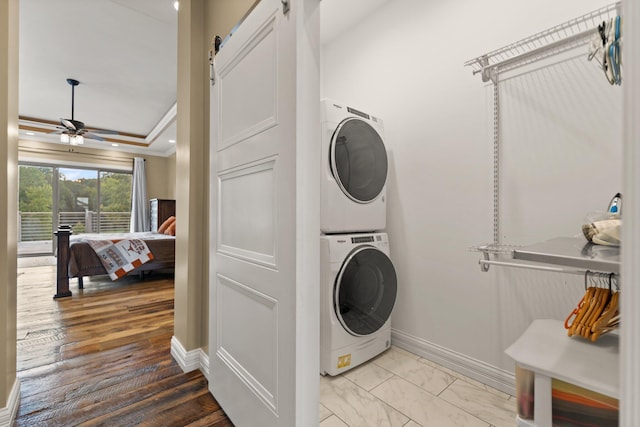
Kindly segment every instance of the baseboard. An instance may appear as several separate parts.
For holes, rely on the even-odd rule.
[[[410,335],[392,328],[392,344],[398,347],[455,371],[475,380],[511,395],[515,395],[515,377],[513,373],[493,366],[486,363],[419,338]]]
[[[482,383],[495,388],[511,395],[515,395],[515,377],[513,373],[502,369],[422,339],[410,335],[392,328],[391,335],[393,345],[453,370]],[[189,372],[199,369],[209,381],[209,355],[200,348],[188,352],[174,335],[171,341],[171,354],[184,372]],[[2,427],[2,414],[0,410],[0,427]]]
[[[177,338],[174,335],[171,340],[171,354],[181,368],[185,373],[200,369],[208,380],[208,357],[206,357],[206,361],[202,359],[207,354],[200,348],[189,351],[187,351]]]
[[[208,381],[209,379],[209,356],[206,352],[201,349],[199,349],[200,353],[200,369],[203,374]]]
[[[3,408],[0,408],[0,427],[7,427],[12,426],[16,416],[19,407],[20,395],[20,382],[16,379],[13,386],[7,402],[7,406]]]

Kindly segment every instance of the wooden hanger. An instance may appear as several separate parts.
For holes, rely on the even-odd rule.
[[[619,325],[619,323],[617,323],[613,325],[612,326],[598,329],[598,331],[592,334],[591,335],[590,339],[594,342],[602,335],[604,334],[618,329]]]
[[[588,302],[588,307],[583,317],[578,323],[573,331],[573,335],[582,335],[582,331],[586,326],[586,324],[595,310],[599,303],[601,295],[603,289],[596,286],[593,294]]]
[[[597,340],[601,335],[611,331],[617,329],[620,321],[619,308],[619,291],[613,292],[612,285],[614,274],[609,274],[608,287],[606,281],[606,276],[602,273],[594,273],[586,270],[585,275],[585,294],[579,303],[566,318],[564,325],[568,332],[568,336],[572,336],[577,335],[592,341]],[[589,278],[591,278],[595,286],[588,286]]]
[[[589,308],[595,292],[597,288],[593,287],[589,287],[586,292],[579,304],[577,308],[571,313],[565,322],[565,326],[568,330],[568,336],[572,336],[575,334],[579,324],[583,321],[583,319],[587,312]],[[575,312],[576,316],[572,324],[568,326],[568,322]]]
[[[620,319],[619,308],[619,298],[620,292],[614,292],[606,308],[591,328],[591,333],[590,337],[591,341],[595,341],[603,334],[609,332],[618,328]]]
[[[564,325],[565,329],[570,330],[573,325],[574,324],[581,309],[584,307],[586,298],[589,292],[588,290],[587,290],[578,304],[568,316],[565,320]],[[575,315],[576,319],[574,319],[573,323],[569,324],[570,321]]]
[[[611,290],[604,288],[599,288],[600,290],[594,309],[588,319],[584,323],[584,325],[581,331],[581,335],[585,338],[589,338],[591,334],[591,328],[601,316],[611,297]]]

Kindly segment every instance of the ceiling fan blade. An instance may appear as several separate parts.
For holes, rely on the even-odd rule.
[[[119,135],[120,133],[118,131],[103,129],[90,128],[86,130],[88,131],[96,134],[115,135]]]
[[[76,126],[75,125],[72,120],[65,119],[61,119],[60,121],[62,125],[68,129],[77,130]]]
[[[103,139],[101,136],[94,134],[90,132],[83,132],[82,134],[85,138],[92,139],[100,141],[104,141],[104,137]]]

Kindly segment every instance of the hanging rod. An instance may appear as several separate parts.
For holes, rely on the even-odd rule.
[[[575,274],[582,274],[586,271],[604,272],[618,274],[620,270],[619,257],[619,248],[605,247],[606,252],[598,251],[594,253],[593,245],[584,241],[583,236],[577,237],[558,237],[542,242],[527,246],[501,245],[484,245],[471,248],[482,253],[482,258],[478,261],[482,271],[486,273],[491,265],[503,266]],[[493,260],[492,256],[509,256],[510,259]],[[519,263],[515,260],[529,262],[533,263]]]
[[[584,276],[587,271],[594,273],[598,273],[591,270],[570,269],[559,267],[554,267],[538,265],[511,262],[480,259],[479,264],[483,272],[488,271],[491,265],[510,267],[524,269],[544,271],[580,275]],[[614,277],[618,277],[618,273],[605,273],[608,274],[614,274]]]
[[[467,61],[463,65],[472,67],[473,75],[480,73],[484,82],[491,80],[495,83],[497,74],[561,53],[588,43],[592,36],[598,32],[597,27],[602,21],[610,19],[620,14],[621,2],[617,2],[599,9],[508,45]]]

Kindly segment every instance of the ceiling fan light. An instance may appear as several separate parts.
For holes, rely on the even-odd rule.
[[[80,145],[84,144],[84,139],[82,135],[74,135],[76,136],[71,136],[70,140],[70,144],[73,145]]]
[[[62,133],[60,136],[60,142],[63,143],[68,143],[70,142],[70,138],[68,134]]]

